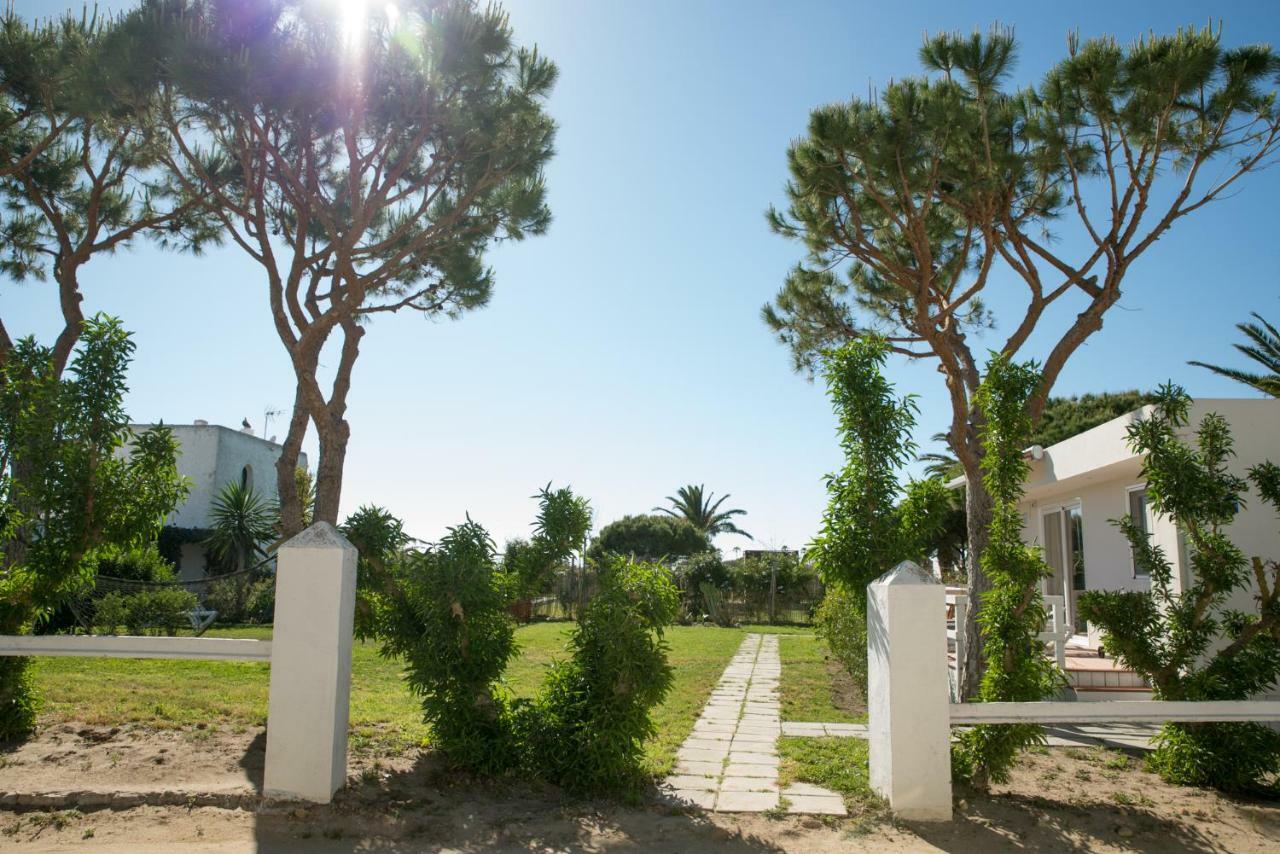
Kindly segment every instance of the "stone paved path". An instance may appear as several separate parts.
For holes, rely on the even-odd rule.
[[[846,815],[843,799],[837,792],[806,784],[795,784],[780,790],[778,782],[779,762],[776,743],[784,728],[780,716],[778,685],[781,672],[777,635],[748,634],[723,674],[689,736],[677,753],[676,773],[667,778],[663,787],[665,796],[674,801],[723,812],[761,812],[778,808],[785,801],[788,813]]]

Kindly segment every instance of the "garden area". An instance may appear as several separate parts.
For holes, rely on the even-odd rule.
[[[1043,747],[1027,752],[1010,779],[986,792],[958,791],[957,820],[948,826],[896,821],[868,786],[866,740],[848,737],[783,737],[778,741],[780,785],[809,784],[840,792],[847,816],[795,816],[780,810],[752,814],[711,812],[667,802],[650,792],[638,803],[568,797],[556,788],[511,778],[488,779],[452,769],[434,749],[417,703],[403,686],[401,665],[365,642],[354,653],[348,785],[329,806],[260,805],[254,790],[261,782],[268,671],[262,664],[45,658],[35,661],[35,679],[45,699],[40,736],[0,755],[0,789],[49,793],[97,790],[133,807],[108,809],[32,802],[0,820],[0,846],[20,851],[110,850],[146,843],[213,851],[251,843],[282,851],[408,850],[439,845],[460,848],[561,848],[633,846],[671,850],[709,844],[735,851],[825,851],[844,846],[878,850],[1010,851],[1045,848],[1133,851],[1268,851],[1280,830],[1280,813],[1273,805],[1165,784],[1134,754],[1094,747]],[[856,688],[810,627],[676,626],[666,630],[675,677],[671,691],[654,711],[655,735],[644,743],[644,769],[655,782],[669,773],[719,677],[747,636],[776,636],[781,664],[779,698],[783,721],[864,722],[866,715]],[[534,696],[551,660],[563,655],[571,623],[538,623],[516,629],[520,652],[505,674],[507,685],[516,696]],[[269,627],[214,630],[218,635],[267,638]]]

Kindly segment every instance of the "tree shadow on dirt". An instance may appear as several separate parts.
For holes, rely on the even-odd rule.
[[[716,825],[706,813],[645,802],[635,805],[577,799],[552,786],[516,780],[487,780],[450,770],[431,752],[423,752],[408,770],[397,770],[365,763],[348,775],[348,784],[329,805],[268,804],[256,818],[255,831],[259,852],[392,852],[449,849],[472,850],[541,850],[631,848],[685,851],[708,847],[727,852],[777,852],[783,848],[750,832]],[[260,789],[262,751],[256,739],[241,764]]]
[[[950,823],[901,822],[900,826],[943,850],[985,852],[1043,850],[1092,850],[1106,846],[1123,848],[1137,852],[1206,852],[1222,850],[1221,843],[1192,823],[1171,821],[1136,807],[1126,807],[1104,803],[1070,804],[1041,797],[1006,793],[990,797],[980,797],[964,803]]]

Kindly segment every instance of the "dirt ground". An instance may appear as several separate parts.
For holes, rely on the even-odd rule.
[[[1040,850],[1273,852],[1280,849],[1280,804],[1228,799],[1214,793],[1168,786],[1119,753],[1056,748],[1028,755],[1012,781],[989,795],[957,794],[957,819],[946,825],[894,823],[876,809],[841,820],[700,813],[649,803],[632,807],[567,799],[552,789],[519,784],[474,781],[438,766],[428,752],[391,759],[353,755],[348,786],[330,806],[269,805],[246,808],[142,806],[125,809],[52,810],[23,807],[0,809],[0,851],[189,852],[365,852],[505,850],[518,851],[605,850],[688,851],[710,846],[727,851],[1015,851]],[[114,730],[73,726],[56,726],[25,745],[0,755],[0,791],[30,794],[76,791],[244,793],[248,804],[261,781],[264,732]]]

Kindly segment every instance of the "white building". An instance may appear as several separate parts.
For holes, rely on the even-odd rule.
[[[1172,519],[1155,515],[1147,504],[1141,457],[1130,450],[1125,430],[1133,421],[1150,416],[1155,408],[1148,405],[1046,448],[1033,448],[1029,453],[1031,466],[1021,507],[1025,542],[1040,544],[1054,575],[1044,583],[1046,595],[1064,595],[1070,620],[1083,630],[1074,608],[1081,590],[1149,590],[1150,579],[1136,568],[1127,539],[1111,521],[1128,515],[1138,517],[1173,564],[1175,592],[1188,584],[1190,569],[1186,546]],[[1280,464],[1280,399],[1202,399],[1193,402],[1183,437],[1190,440],[1204,414],[1215,411],[1228,421],[1234,438],[1236,455],[1228,468],[1243,478],[1249,467],[1269,459]],[[1273,559],[1280,558],[1280,522],[1275,509],[1264,503],[1251,486],[1242,509],[1226,533],[1247,555]],[[1240,592],[1238,605],[1247,607],[1249,594]]]
[[[185,579],[201,577],[206,567],[205,551],[198,541],[204,537],[202,531],[210,526],[210,515],[214,499],[227,484],[235,482],[253,488],[265,501],[273,503],[278,500],[275,466],[283,446],[254,435],[249,428],[238,430],[198,420],[191,425],[168,425],[179,445],[178,470],[189,481],[190,491],[186,499],[165,521],[166,528],[183,529],[191,534],[182,543],[178,564],[179,576]],[[140,433],[155,425],[130,424],[131,432]],[[304,453],[299,460],[299,465],[306,469],[307,461]]]

